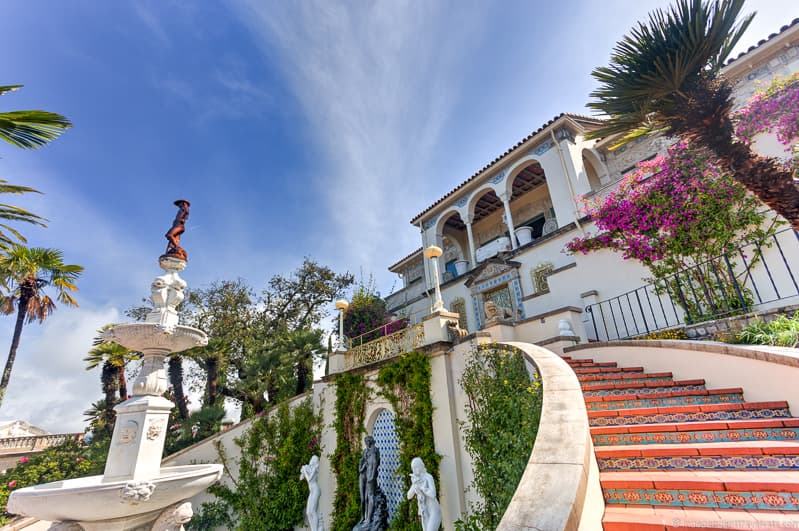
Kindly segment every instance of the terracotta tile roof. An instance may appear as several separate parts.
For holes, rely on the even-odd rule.
[[[726,60],[725,66],[729,66],[734,62],[753,51],[774,38],[783,33],[789,29],[794,26],[799,25],[799,18],[794,18],[790,23],[786,25],[781,27],[779,31],[771,34],[765,39],[760,40],[756,45],[751,46],[745,51],[740,53],[737,57]]]
[[[390,271],[395,267],[410,258],[417,254],[422,252],[422,247],[420,247],[399,260],[395,262],[395,263],[388,267],[389,272]]]
[[[430,205],[412,219],[409,223],[414,224],[423,216],[432,209],[450,197],[479,176],[485,171],[504,159],[507,156],[520,146],[531,139],[547,127],[563,117],[568,117],[581,122],[586,122],[596,124],[601,123],[602,120],[578,114],[570,113],[560,113],[517,142],[503,153],[484,166],[470,177],[446,194]]]

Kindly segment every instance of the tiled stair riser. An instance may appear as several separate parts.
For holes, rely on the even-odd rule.
[[[758,429],[713,430],[707,431],[680,431],[645,433],[600,434],[591,436],[595,446],[612,445],[669,444],[701,443],[718,442],[738,442],[770,440],[775,441],[794,441],[799,440],[799,428],[766,428]]]
[[[621,400],[615,401],[587,402],[586,407],[588,411],[602,411],[624,409],[649,408],[656,407],[674,407],[694,405],[720,404],[733,403],[743,403],[743,396],[739,393],[733,393],[729,394],[710,395],[690,396],[684,396],[661,398],[652,398]]]
[[[761,419],[790,418],[790,414],[787,408],[771,409],[723,411],[680,413],[661,413],[646,415],[637,415],[609,417],[599,417],[589,418],[589,426],[616,426],[623,425],[684,422],[696,422],[730,420],[744,420]]]
[[[610,504],[645,505],[655,506],[698,508],[741,509],[788,511],[799,511],[799,492],[770,492],[766,491],[746,492],[703,490],[675,490],[611,488],[604,491],[605,501]]]
[[[672,377],[633,378],[632,378],[613,378],[591,379],[579,379],[584,390],[589,390],[591,386],[595,385],[618,384],[635,384],[658,383],[668,383],[673,381]]]
[[[597,460],[600,471],[636,471],[659,470],[799,470],[799,455],[737,455],[735,456],[674,456],[599,458]]]
[[[669,392],[696,391],[706,390],[704,385],[687,385],[685,386],[651,387],[643,388],[633,388],[617,389],[597,390],[583,389],[583,394],[585,397],[598,396],[623,396],[632,393],[641,395],[648,394],[653,394]]]

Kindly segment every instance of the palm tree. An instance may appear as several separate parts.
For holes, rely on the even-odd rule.
[[[30,248],[14,244],[0,259],[0,283],[9,293],[3,297],[0,309],[6,314],[17,313],[16,322],[12,341],[0,384],[0,406],[4,397],[10,378],[24,324],[36,320],[43,322],[56,308],[55,301],[45,292],[45,288],[55,288],[57,301],[68,306],[78,306],[71,293],[78,289],[75,283],[83,271],[83,267],[78,265],[64,264],[61,250],[42,248]]]
[[[795,229],[799,229],[799,191],[790,172],[779,165],[776,159],[758,156],[745,144],[734,137],[731,111],[733,102],[731,84],[719,75],[724,62],[752,20],[754,13],[737,20],[743,6],[743,0],[679,0],[668,10],[657,9],[650,14],[647,23],[640,23],[614,47],[609,66],[596,68],[591,74],[599,81],[599,87],[590,94],[594,99],[588,106],[608,116],[607,122],[589,135],[590,139],[621,134],[620,144],[653,132],[680,137],[711,152],[732,172],[733,176],[766,204],[789,221]]]
[[[86,370],[92,370],[101,365],[101,384],[104,395],[105,415],[105,424],[112,427],[115,415],[113,409],[114,405],[128,398],[127,385],[125,370],[129,362],[139,359],[141,354],[130,350],[117,343],[105,341],[99,336],[95,339],[93,347],[84,359],[87,364]],[[107,326],[97,332],[101,333],[109,327]]]
[[[72,126],[71,122],[65,117],[56,113],[39,110],[24,110],[20,111],[0,112],[0,139],[21,148],[34,149],[42,146],[55,139],[67,129]],[[0,96],[20,89],[23,85],[0,86]]]
[[[0,220],[9,221],[22,222],[41,226],[45,226],[45,219],[22,208],[4,203],[0,203]],[[5,223],[0,223],[0,249],[6,249],[15,243],[25,243],[26,239],[17,230]],[[15,194],[19,195],[27,193],[41,193],[34,189],[26,186],[10,184],[6,180],[0,179],[0,194]]]

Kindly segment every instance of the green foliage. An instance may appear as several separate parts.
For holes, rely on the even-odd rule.
[[[233,487],[221,483],[208,489],[217,498],[214,502],[203,504],[200,517],[191,522],[189,529],[207,529],[216,525],[224,525],[230,529],[241,530],[288,531],[303,523],[305,503],[308,495],[307,485],[300,479],[300,468],[309,461],[311,456],[320,452],[319,441],[322,418],[314,413],[311,398],[291,409],[287,401],[282,403],[273,414],[262,416],[254,421],[250,429],[235,442],[241,450],[241,457],[237,459],[238,477],[230,476]],[[221,446],[217,445],[220,457],[229,475],[230,461]]]
[[[468,399],[467,413],[469,421],[462,425],[467,450],[473,459],[474,477],[472,486],[484,501],[472,507],[473,514],[459,524],[461,529],[472,530],[492,530],[496,528],[515,491],[529,459],[535,440],[540,417],[542,396],[540,383],[536,377],[531,380],[522,355],[518,350],[493,345],[476,349],[468,362],[460,383]]]
[[[431,372],[429,357],[422,353],[412,352],[404,355],[380,370],[377,381],[381,389],[379,393],[389,401],[396,414],[396,426],[400,444],[400,461],[397,473],[401,478],[407,478],[411,472],[410,462],[415,457],[420,457],[436,481],[436,487],[439,492],[438,475],[440,456],[435,452],[432,420],[433,406],[430,392]],[[390,523],[390,528],[394,530],[420,530],[420,525],[416,502],[403,499]]]
[[[359,341],[368,342],[381,336],[380,330],[374,331],[388,321],[388,314],[385,301],[376,290],[371,279],[367,282],[361,281],[355,290],[352,299],[344,317],[344,333],[347,338],[353,339],[369,332],[375,331],[367,336],[360,337]]]
[[[32,485],[93,475],[102,473],[108,449],[108,439],[101,439],[88,444],[72,440],[56,446],[20,459],[17,465],[0,474],[0,507],[5,508],[9,495],[15,490]],[[6,524],[11,515],[7,513],[0,513],[0,525]]]
[[[0,139],[21,148],[33,149],[43,146],[56,138],[72,125],[68,119],[58,114],[46,111],[36,110],[25,110],[21,111],[0,112]],[[13,92],[20,89],[23,85],[6,85],[0,87],[0,95]]]
[[[738,19],[743,7],[743,0],[710,1],[706,0],[677,0],[670,8],[652,11],[647,22],[638,24],[614,47],[609,66],[598,67],[591,73],[600,86],[591,93],[593,99],[587,106],[593,110],[608,116],[601,127],[589,134],[590,139],[619,134],[625,135],[623,140],[628,141],[654,131],[678,134],[685,132],[675,120],[686,109],[686,101],[695,95],[692,90],[715,78],[725,60],[752,20],[753,14]],[[724,89],[712,102],[714,111],[719,107],[729,110],[729,90]],[[684,118],[702,124],[698,116]]]
[[[748,325],[736,334],[733,342],[741,344],[766,345],[789,347],[797,347],[799,344],[799,311],[792,316],[782,315],[768,322],[761,320],[756,321]]]
[[[337,483],[335,495],[331,531],[350,531],[360,519],[358,468],[362,446],[362,436],[364,432],[364,419],[366,402],[369,397],[369,391],[365,384],[363,376],[359,374],[345,373],[336,376],[335,380],[336,394],[335,414],[336,448],[332,456],[332,467],[336,475]]]

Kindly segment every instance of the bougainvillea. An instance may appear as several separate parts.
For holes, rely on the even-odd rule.
[[[585,253],[608,248],[622,253],[625,259],[635,259],[647,266],[660,284],[687,313],[689,321],[695,321],[712,307],[714,311],[746,308],[748,294],[741,288],[734,265],[728,266],[725,256],[735,257],[738,248],[751,244],[753,250],[748,258],[751,263],[759,259],[760,248],[775,232],[777,221],[767,220],[766,210],[745,188],[720,168],[706,152],[689,148],[683,141],[670,146],[667,154],[638,164],[638,169],[603,199],[586,204],[586,211],[599,229],[598,233],[575,239],[567,244],[567,251],[574,253]],[[695,301],[688,301],[678,293],[686,283],[692,288],[694,282],[700,287]]]
[[[754,95],[743,108],[737,111],[733,117],[736,124],[735,133],[743,142],[751,143],[756,134],[774,132],[780,143],[789,147],[799,136],[799,72],[787,77],[774,79],[768,87]]]

